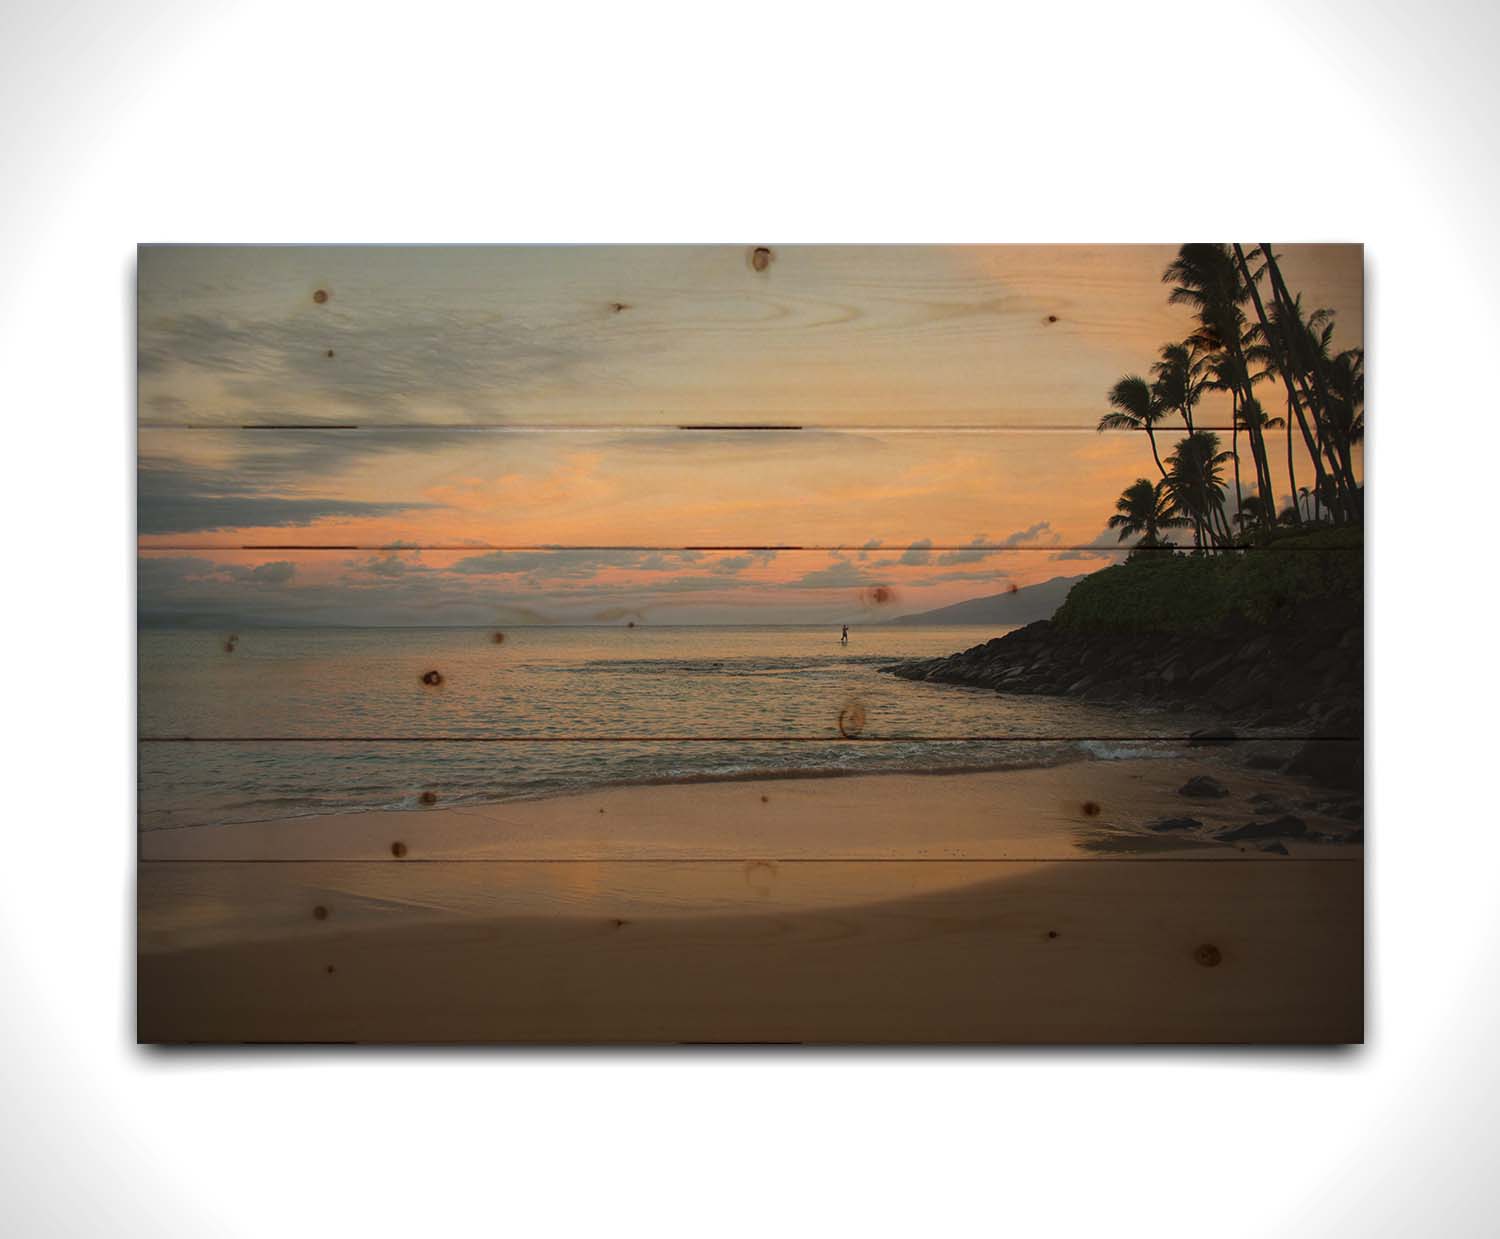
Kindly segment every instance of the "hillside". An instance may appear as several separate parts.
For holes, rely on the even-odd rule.
[[[1017,590],[969,600],[937,609],[897,618],[889,622],[894,624],[947,625],[1023,625],[1037,620],[1050,618],[1063,602],[1074,584],[1085,578],[1079,576],[1056,578]]]

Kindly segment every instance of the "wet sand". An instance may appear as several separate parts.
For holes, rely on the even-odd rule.
[[[1151,856],[1180,853],[1223,859],[1239,858],[1246,849],[1212,839],[1215,831],[1277,816],[1250,802],[1257,793],[1277,797],[1315,833],[1344,834],[1351,824],[1304,807],[1330,795],[1311,784],[1231,766],[1205,757],[1077,762],[1046,768],[959,774],[894,774],[619,787],[549,799],[395,812],[363,812],[142,832],[139,852],[142,860],[389,860],[397,843],[404,859],[628,860],[777,858],[786,859],[1064,859],[1090,855]],[[1221,780],[1232,794],[1222,799],[1192,799],[1177,793],[1191,777],[1207,773]],[[1204,823],[1200,831],[1154,832],[1151,821],[1187,815]],[[1285,840],[1292,855],[1322,855],[1328,846]]]

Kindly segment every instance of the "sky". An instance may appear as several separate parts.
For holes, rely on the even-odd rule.
[[[1154,468],[1142,436],[1095,433],[1108,388],[1125,373],[1147,373],[1159,347],[1192,329],[1159,278],[1175,247],[771,247],[761,263],[747,246],[684,247],[144,247],[138,270],[140,614],[147,623],[855,623],[883,619],[1110,565],[1125,549],[1104,525],[1121,490]],[[1306,304],[1336,310],[1336,347],[1362,345],[1362,254],[1358,246],[1279,246],[1285,278]],[[1271,452],[1279,494],[1288,494],[1284,443]],[[1208,399],[1198,418],[1227,426],[1227,408]],[[1312,471],[1299,447],[1300,484]]]

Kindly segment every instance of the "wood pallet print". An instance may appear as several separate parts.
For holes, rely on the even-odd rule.
[[[145,1042],[1340,1043],[1363,1038],[1363,260],[1360,246],[1245,243],[1131,246],[142,247],[138,271],[138,1036]]]

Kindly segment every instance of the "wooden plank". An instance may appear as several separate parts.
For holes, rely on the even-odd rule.
[[[780,431],[776,432],[371,430],[233,431],[146,429],[139,434],[138,523],[142,546],[187,549],[302,546],[381,547],[754,547],[931,548],[941,553],[973,548],[1120,546],[1105,526],[1122,491],[1138,478],[1157,474],[1145,436],[1128,432]],[[1312,480],[1312,466],[1299,438],[1293,442],[1293,464],[1301,485]],[[1285,477],[1283,444],[1275,446],[1278,487]],[[1162,453],[1178,436],[1163,432]]]
[[[755,243],[711,246],[320,247],[146,246],[138,261],[141,421],[173,425],[308,424],[643,424],[795,422],[806,425],[977,425],[1093,427],[1108,387],[1123,374],[1145,370],[1161,344],[1187,334],[1187,315],[1168,304],[1159,280],[1173,246],[799,246]],[[1359,246],[1288,246],[1282,269],[1310,306],[1337,305],[1341,347],[1361,344],[1362,252]],[[1205,407],[1227,425],[1227,406],[1210,398]]]
[[[1142,740],[882,743],[832,740],[814,744],[747,742],[482,743],[148,744],[141,747],[141,858],[155,860],[402,860],[409,863],[466,858],[521,860],[652,860],[733,858],[931,860],[1189,856],[1220,861],[1292,856],[1348,858],[1362,835],[1359,796],[1277,768],[1302,750],[1302,741],[1249,741],[1213,746]],[[1291,814],[1298,822],[1267,852],[1268,836],[1223,841],[1218,835]],[[1206,775],[1223,785],[1218,798],[1185,797],[1180,789]]]
[[[1362,865],[1290,860],[1275,864],[1157,863],[768,864],[751,859],[717,864],[142,864],[139,876],[138,1034],[142,1041],[561,1042],[673,1042],[1336,1043],[1362,1040]]]
[[[855,547],[840,549],[699,550],[695,548],[495,549],[321,548],[280,547],[255,549],[144,547],[138,562],[138,608],[143,630],[166,627],[203,629],[203,654],[270,657],[272,646],[242,638],[231,651],[220,644],[230,630],[294,626],[388,629],[392,641],[402,641],[400,629],[466,628],[490,663],[545,656],[543,628],[618,628],[614,642],[636,642],[647,656],[671,653],[659,628],[750,623],[831,627],[834,645],[845,622],[863,635],[852,648],[829,651],[821,641],[802,646],[803,654],[904,655],[919,649],[894,621],[979,596],[1017,594],[994,612],[996,629],[1051,614],[1072,581],[1091,570],[1122,562],[1128,551],[1115,547],[1046,544],[1021,548]],[[609,656],[626,656],[629,647],[621,643]]]

